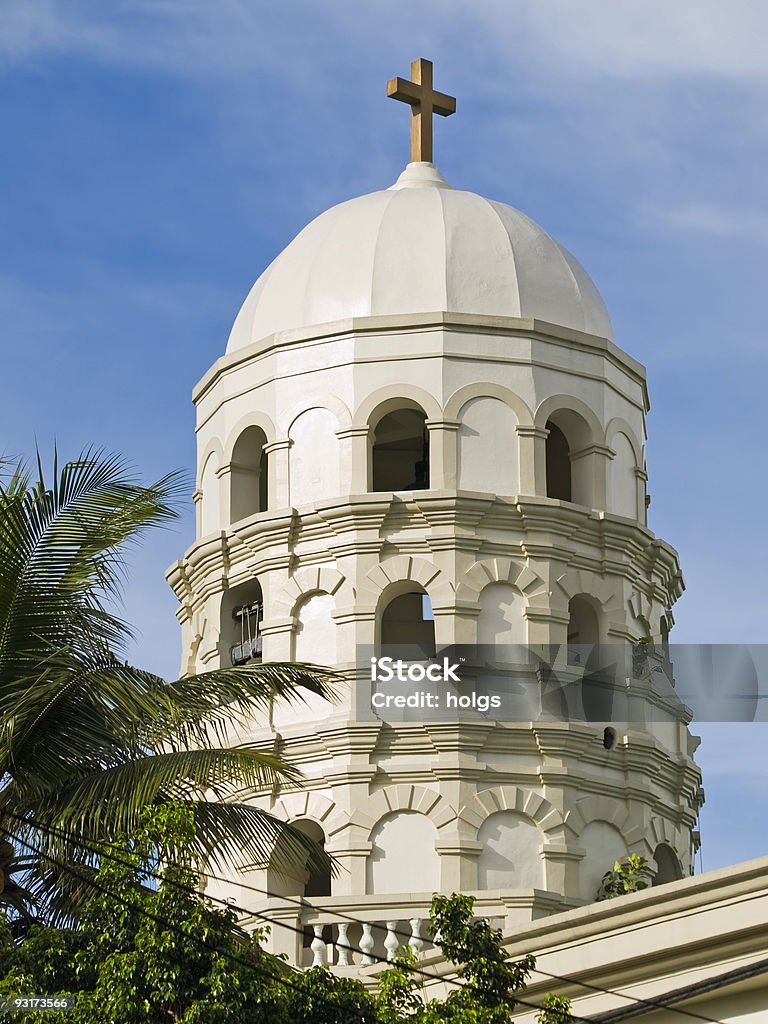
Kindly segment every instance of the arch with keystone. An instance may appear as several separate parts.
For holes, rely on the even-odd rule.
[[[376,826],[381,820],[389,815],[400,811],[422,814],[431,820],[438,833],[458,818],[456,810],[447,800],[434,790],[417,785],[400,784],[392,787],[376,791],[366,802],[365,810],[358,809],[351,815],[350,824],[364,830],[369,841]]]
[[[489,789],[481,790],[460,809],[459,818],[463,825],[472,829],[476,837],[483,823],[493,814],[503,811],[515,812],[527,818],[537,826],[548,841],[564,840],[565,826],[563,817],[557,808],[545,798],[532,791],[511,785],[501,785]]]
[[[385,597],[396,596],[396,591],[402,587],[404,592],[408,584],[415,584],[424,590],[430,598],[433,609],[453,607],[456,595],[453,587],[442,571],[433,563],[417,556],[405,555],[397,555],[386,559],[369,571],[358,591],[357,598],[358,607],[361,611],[376,612]]]
[[[613,826],[620,833],[626,844],[629,851],[642,853],[647,847],[647,826],[644,815],[628,806],[626,801],[604,795],[593,794],[578,800],[575,806],[565,816],[564,823],[568,832],[577,839],[588,825],[597,822],[603,822]]]
[[[339,570],[330,566],[307,566],[296,571],[286,582],[273,600],[273,608],[280,617],[293,615],[300,602],[310,595],[317,593],[324,593],[335,596],[347,579]]]
[[[321,793],[308,791],[283,795],[276,803],[272,813],[286,822],[292,823],[302,820],[311,820],[321,827],[328,841],[349,825],[349,818],[333,801]]]
[[[601,607],[607,625],[611,622],[619,622],[625,624],[626,612],[621,595],[617,594],[615,586],[612,582],[588,570],[579,570],[573,569],[558,577],[552,596],[552,607],[567,613],[570,600],[579,594],[593,598]]]
[[[478,602],[482,591],[488,586],[495,583],[509,583],[527,598],[546,591],[546,583],[535,571],[511,558],[497,557],[479,559],[463,577],[457,588],[456,599],[462,602]]]

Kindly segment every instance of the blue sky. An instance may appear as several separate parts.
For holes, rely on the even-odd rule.
[[[676,642],[762,642],[766,639],[765,442],[768,424],[765,289],[768,267],[768,65],[765,60],[768,8],[749,0],[592,0],[372,2],[247,2],[243,0],[120,0],[107,4],[77,0],[0,0],[0,342],[3,390],[0,405],[0,452],[29,455],[37,443],[70,455],[93,443],[124,454],[148,481],[175,467],[194,473],[192,386],[223,349],[239,304],[262,269],[308,220],[335,202],[391,184],[407,160],[407,111],[385,98],[385,82],[421,54],[435,61],[435,87],[458,96],[458,114],[437,124],[436,160],[450,183],[517,205],[573,251],[589,270],[607,301],[619,344],[648,367],[652,410],[649,418],[650,526],[679,549],[688,589],[676,609]],[[700,725],[707,797],[702,826],[705,870],[768,852],[766,725]],[[135,659],[170,677],[179,666],[175,605],[162,574],[192,538],[191,501],[176,529],[156,536],[133,557],[125,614],[140,630]]]

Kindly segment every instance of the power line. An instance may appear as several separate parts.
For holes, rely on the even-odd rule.
[[[648,999],[633,995],[629,995],[566,975],[553,974],[537,967],[533,970],[542,976],[622,999],[626,999],[636,1006],[645,1006],[650,1010],[665,1009],[684,1017],[712,1024],[721,1024],[712,1017],[660,1003],[657,999]],[[243,889],[292,903],[298,907],[319,910],[304,898],[298,899],[227,878],[206,871],[208,878],[233,886],[238,885]],[[263,921],[303,936],[304,930],[286,921],[274,920],[264,913],[215,896],[206,896],[213,902],[221,904]],[[458,985],[464,987],[458,980],[427,972],[409,964],[408,969],[429,979]],[[341,911],[333,910],[334,916],[355,925],[371,924]],[[63,831],[52,825],[41,823],[36,818],[36,822],[52,834],[58,833],[60,838],[69,838]],[[371,952],[367,954],[379,964],[391,964],[388,958],[377,953]],[[100,852],[80,840],[75,844],[90,852]],[[391,929],[392,934],[408,940],[411,936],[397,929]],[[114,853],[103,851],[104,856],[128,864]],[[352,952],[356,951],[353,946],[337,942],[336,946]],[[163,878],[156,871],[145,871],[148,877],[159,879]],[[7,812],[12,817],[27,824],[32,824],[27,819]],[[516,999],[523,1006],[527,1005],[532,1009],[543,1009],[533,1004],[525,1004],[524,1000]]]
[[[135,906],[125,899],[113,893],[93,879],[74,870],[70,866],[48,854],[39,853],[44,859],[103,893],[183,936],[189,938],[188,934],[170,922],[140,906]],[[289,979],[276,976],[242,958],[202,940],[194,939],[203,947],[218,953],[226,958],[283,984],[296,985]],[[256,916],[273,925],[283,926],[303,935],[303,930],[286,922],[272,919],[263,914],[238,905],[231,901],[213,897],[204,898],[251,916]],[[427,972],[412,964],[400,963],[400,967],[410,972],[438,982],[453,984],[462,989],[467,987],[456,979]],[[104,856],[126,866],[132,866],[130,862],[119,857],[112,852],[95,848],[80,840],[75,840],[68,836],[69,841],[89,852]],[[5,809],[4,814],[26,825],[31,825],[54,834],[58,831],[54,826],[47,826],[38,819],[32,822]],[[188,893],[191,889],[146,868],[144,874],[170,884]],[[532,1003],[515,995],[510,997],[510,1001],[521,1006],[540,1011],[545,1008],[539,1004]],[[38,852],[32,845],[8,830],[7,834],[13,840],[20,843],[33,853]],[[572,1014],[571,1019],[577,1024],[590,1024],[590,1020]],[[393,965],[387,958],[371,953],[371,957],[380,963]],[[325,999],[325,1003],[339,1010],[339,1006]],[[350,950],[354,947],[344,946]]]
[[[191,938],[202,948],[220,955],[229,961],[252,970],[264,977],[283,985],[296,988],[295,984],[289,978],[276,975],[232,952],[188,933],[161,916],[153,913],[140,905],[135,905],[125,898],[101,885],[95,879],[76,871],[67,864],[48,854],[40,854],[34,846],[7,829],[6,834],[15,842],[24,846],[31,852],[43,857],[52,864],[112,899],[117,900],[132,911],[137,912],[187,940]],[[320,995],[321,1001],[331,1008],[338,1010],[340,1006]],[[19,817],[6,810],[4,813],[12,817]],[[131,862],[121,861],[127,866]],[[85,847],[83,843],[75,843]]]
[[[710,1024],[721,1024],[717,1020],[702,1014],[661,1003],[657,1000],[628,995],[566,975],[558,975],[535,967],[534,971],[544,977],[575,985],[588,990],[626,1000],[634,1005],[643,1005],[651,1009],[663,1008],[679,1015]],[[310,903],[304,898],[295,898],[218,875],[206,872],[209,878],[272,898],[277,898],[300,907],[321,912],[319,908]],[[282,920],[271,918],[265,913],[241,906],[229,900],[211,896],[206,896],[213,902],[229,907],[251,917],[255,917],[303,936],[304,929]],[[412,965],[407,965],[409,969],[429,979],[454,984],[463,987],[458,980],[427,972]],[[368,923],[351,915],[335,911],[333,916],[357,925]],[[63,831],[36,819],[35,824],[54,834],[58,831],[59,837],[70,838]],[[392,963],[388,958],[371,952],[369,956],[378,963]],[[399,929],[391,929],[392,933],[407,940],[412,936]],[[74,843],[91,852],[102,852],[90,847],[80,839]],[[337,947],[356,953],[355,948],[345,943],[336,943]],[[7,812],[10,816],[27,825],[32,824],[22,817]],[[107,857],[128,864],[111,852],[103,852]],[[147,875],[159,879],[163,876],[147,870]],[[540,1010],[535,1004],[527,1004],[522,1000],[515,1001]]]
[[[594,991],[646,1005],[650,1008],[659,1008],[659,1004],[655,1001],[627,995],[568,976],[560,975],[545,971],[537,966],[535,972],[551,979],[569,983]],[[317,911],[321,910],[303,898],[298,899],[218,875],[206,872],[207,877],[219,881],[267,896],[277,898],[301,907]],[[678,1014],[711,1024],[721,1024],[710,1017],[687,1010],[670,1007],[664,1007]],[[362,920],[335,910],[334,916],[355,924],[363,924]],[[399,929],[391,929],[392,933],[407,940],[411,935]],[[275,922],[296,931],[302,931],[284,922]],[[257,912],[243,910],[255,916],[265,917]]]

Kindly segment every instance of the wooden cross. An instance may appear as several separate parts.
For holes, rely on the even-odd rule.
[[[431,61],[420,58],[411,63],[412,82],[398,77],[387,81],[387,96],[408,103],[411,107],[411,162],[433,162],[433,114],[447,116],[456,112],[456,98],[433,90],[433,66]]]

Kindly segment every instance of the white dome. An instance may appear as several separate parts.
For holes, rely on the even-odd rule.
[[[583,266],[538,225],[514,208],[473,193],[452,189],[431,163],[411,163],[392,187],[347,201],[324,212],[303,229],[262,274],[247,297],[231,331],[227,351],[234,351],[278,331],[302,328],[355,317],[440,312],[533,318],[613,339],[610,321],[604,302]]]

